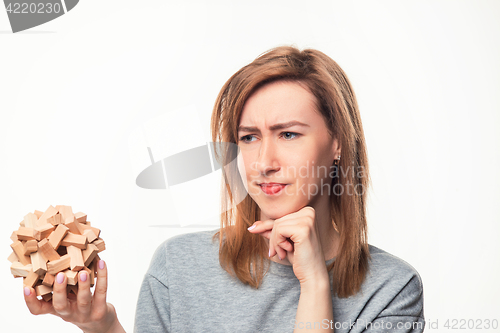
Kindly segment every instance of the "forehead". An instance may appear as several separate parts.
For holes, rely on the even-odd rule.
[[[256,90],[247,100],[243,108],[239,124],[250,125],[256,125],[261,124],[266,127],[272,124],[291,120],[291,119],[305,122],[313,120],[321,115],[317,111],[316,100],[315,96],[304,86],[298,82],[290,81],[276,81],[265,85]]]

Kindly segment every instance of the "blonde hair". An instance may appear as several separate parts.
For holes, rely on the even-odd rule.
[[[339,166],[340,170],[363,170],[362,174],[355,172],[340,173],[332,179],[330,198],[332,223],[340,235],[339,251],[333,263],[326,267],[331,274],[333,292],[339,297],[348,297],[358,292],[368,270],[369,250],[367,240],[366,199],[369,180],[367,157],[364,135],[356,98],[348,78],[338,64],[322,52],[312,49],[301,50],[290,46],[283,46],[269,50],[235,73],[223,86],[214,105],[211,121],[212,141],[238,144],[238,126],[244,104],[253,92],[265,84],[279,80],[292,80],[305,85],[316,98],[318,109],[322,115],[332,138],[337,138],[342,149],[342,156]],[[244,195],[242,181],[237,170],[223,171],[221,227],[213,239],[219,238],[219,259],[221,267],[244,283],[256,288],[260,285],[270,263],[268,256],[266,243],[262,236],[248,232],[247,228],[260,218],[260,208],[249,195],[240,200],[239,195]],[[222,149],[215,152],[216,159],[223,165],[235,159],[235,150]],[[332,192],[336,184],[346,187],[349,183],[356,188],[363,189],[362,193],[344,194],[339,195]]]

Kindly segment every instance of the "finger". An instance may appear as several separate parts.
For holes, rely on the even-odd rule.
[[[69,303],[67,297],[67,280],[66,276],[63,272],[59,272],[56,276],[53,287],[53,292],[52,303],[54,310],[58,315],[63,316],[70,314],[70,308]]]
[[[270,241],[270,247],[273,243],[272,251],[270,251],[271,255],[277,254],[282,259],[286,256],[287,252],[294,253],[294,241],[290,238],[299,231],[295,221],[291,220],[289,221],[278,224],[273,228],[273,232]]]
[[[255,221],[253,225],[246,229],[255,234],[259,234],[264,237],[264,238],[269,239],[272,231],[273,224],[269,223],[264,223],[261,221]],[[269,221],[265,221],[268,222],[273,221],[271,220]]]
[[[285,243],[279,243],[275,241],[277,240],[270,239],[270,257],[275,256],[273,255],[278,255],[279,259],[282,260],[287,257],[287,252],[289,252],[293,253],[293,246],[287,241],[289,240],[285,240]]]
[[[107,309],[106,299],[107,289],[107,266],[103,260],[99,260],[97,264],[98,265],[97,274],[97,278],[95,290],[94,292],[92,308],[98,313],[106,313]]]
[[[267,239],[270,239],[272,231],[273,230],[266,230],[268,231],[259,232],[261,233],[257,233],[255,234],[260,234],[262,236]]]
[[[276,236],[274,236],[275,230],[273,230],[273,236],[272,234],[269,240],[269,257],[274,257],[276,254],[280,260],[282,260],[287,257],[287,252],[279,245],[276,242]]]
[[[92,299],[92,294],[90,290],[90,286],[89,275],[85,270],[79,272],[78,278],[79,280],[78,284],[77,305],[78,311],[84,315],[90,314],[91,309]]]
[[[281,235],[278,230],[276,233],[276,238],[275,242],[277,246],[285,251],[289,252],[293,252],[294,250],[293,241],[289,238],[282,235]]]
[[[47,302],[42,300],[37,299],[36,294],[34,289],[29,287],[24,287],[24,295],[25,301],[30,312],[35,315],[53,313],[52,301]]]
[[[266,221],[256,221],[253,225],[248,228],[249,231],[253,233],[260,233],[264,231],[272,230],[274,225],[274,220],[268,220]]]
[[[277,254],[279,259],[282,260],[286,258],[287,256],[287,251],[284,250],[280,247],[278,245],[275,249],[275,250]]]

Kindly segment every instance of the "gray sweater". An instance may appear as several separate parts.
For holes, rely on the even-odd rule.
[[[339,298],[332,296],[334,322],[296,322],[295,317],[300,295],[300,284],[293,272],[292,266],[284,265],[270,261],[271,265],[260,287],[255,289],[230,276],[218,263],[218,238],[213,244],[210,239],[217,230],[196,232],[176,236],[167,240],[159,246],[154,255],[141,287],[136,312],[134,332],[293,332],[295,327],[314,328],[334,327],[334,332],[422,332],[425,325],[423,309],[423,285],[418,272],[406,262],[374,246],[369,246],[371,256],[370,269],[360,292],[348,298]],[[335,258],[325,263],[330,264]]]

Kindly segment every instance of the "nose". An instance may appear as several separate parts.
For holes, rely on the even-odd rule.
[[[278,172],[281,167],[277,157],[277,153],[276,144],[270,139],[263,139],[259,149],[259,154],[255,167],[261,176],[262,175],[267,176],[273,172]]]

